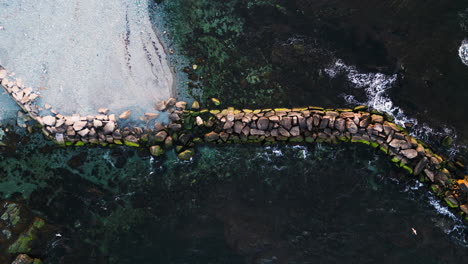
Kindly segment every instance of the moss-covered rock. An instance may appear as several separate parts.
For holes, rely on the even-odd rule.
[[[193,157],[195,153],[193,149],[188,149],[184,151],[182,151],[182,152],[178,154],[178,158],[181,160],[189,160]]]

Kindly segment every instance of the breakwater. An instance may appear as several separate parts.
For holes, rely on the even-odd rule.
[[[135,147],[148,147],[154,156],[162,155],[167,149],[175,148],[179,158],[188,161],[194,154],[194,146],[199,143],[214,144],[253,143],[265,145],[283,143],[296,144],[349,142],[365,144],[377,149],[388,155],[392,162],[403,169],[409,174],[419,177],[420,181],[427,183],[432,191],[461,217],[468,221],[468,179],[463,173],[464,165],[459,162],[452,162],[436,154],[430,146],[412,137],[401,127],[393,123],[393,119],[390,115],[360,106],[350,109],[328,109],[312,106],[300,108],[251,109],[201,109],[197,101],[187,110],[187,103],[181,101],[177,102],[174,98],[156,103],[155,110],[168,113],[170,121],[165,124],[157,122],[153,127],[119,127],[118,119],[128,119],[129,112],[125,112],[118,116],[114,114],[107,114],[107,109],[100,109],[100,114],[84,116],[77,115],[66,116],[59,113],[43,116],[39,114],[39,108],[35,100],[40,96],[31,88],[25,87],[22,81],[10,78],[5,69],[0,69],[0,82],[2,87],[24,111],[40,124],[43,132],[47,137],[64,146],[69,145],[81,146],[86,145],[125,145]],[[214,100],[216,106],[220,101]],[[154,118],[149,114],[146,118]]]

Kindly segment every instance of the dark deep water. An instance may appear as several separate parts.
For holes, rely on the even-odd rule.
[[[461,263],[468,258],[467,227],[434,199],[427,188],[392,165],[385,156],[365,146],[348,145],[278,146],[205,146],[197,148],[197,156],[190,162],[179,161],[172,152],[162,158],[152,159],[147,151],[124,148],[59,148],[37,136],[23,134],[7,136],[8,147],[0,148],[0,191],[5,199],[20,202],[51,224],[50,233],[32,254],[48,263],[387,263]],[[401,121],[417,123],[412,132],[434,146],[438,151],[455,159],[466,160],[465,146],[468,138],[466,121],[468,70],[457,55],[458,48],[468,33],[468,4],[463,1],[415,1],[335,0],[259,1],[165,0],[155,8],[155,22],[168,33],[166,41],[176,52],[175,62],[188,94],[208,104],[208,98],[216,97],[237,107],[256,107],[318,105],[334,107],[351,106],[350,95],[357,101],[384,107],[390,102]],[[325,69],[332,69],[337,59],[356,70],[365,82],[364,88],[355,86],[348,70],[337,70],[332,77]],[[456,139],[453,146],[443,146],[440,142],[447,135]],[[384,93],[365,93],[368,87],[383,89]],[[389,86],[383,84],[394,77]]]

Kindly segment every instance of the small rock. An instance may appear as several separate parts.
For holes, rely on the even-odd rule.
[[[205,141],[210,142],[215,141],[219,139],[219,135],[218,134],[214,132],[210,132],[210,133],[205,134],[204,139],[205,137]]]
[[[180,116],[178,114],[174,113],[173,113],[169,115],[169,119],[176,122],[180,120]]]
[[[215,98],[211,98],[211,101],[215,104],[213,105],[219,106],[221,103],[219,99]]]
[[[185,109],[187,105],[187,103],[183,101],[178,101],[180,102],[176,102],[175,106],[180,109],[185,110]]]
[[[160,111],[164,111],[166,109],[167,105],[165,101],[160,101],[156,103],[154,108],[156,109],[154,110]]]
[[[86,128],[78,132],[79,135],[83,137],[85,137],[87,134],[88,136],[88,134],[90,130]]]
[[[356,124],[350,119],[349,118],[346,122],[346,126],[348,130],[351,134],[356,134],[358,132],[358,128]]]
[[[95,128],[99,128],[100,127],[103,125],[102,121],[95,119],[93,121],[93,125]]]
[[[105,115],[109,112],[109,109],[107,108],[100,108],[99,107],[98,112]]]
[[[244,124],[240,121],[236,121],[234,125],[234,132],[238,134],[240,134],[241,133],[243,128],[244,128]]]
[[[265,117],[261,117],[257,122],[257,128],[260,130],[266,130],[268,128],[269,124],[269,119]]]
[[[166,131],[161,131],[157,133],[154,138],[155,142],[164,142],[164,141],[168,135]]]
[[[35,263],[35,260],[28,256],[29,255],[23,254],[21,254],[16,257],[16,259],[11,263],[14,264],[31,264]],[[38,261],[37,263],[39,263]]]
[[[371,119],[373,123],[383,123],[384,121],[384,120],[383,116],[374,114],[372,116],[371,114]]]
[[[56,118],[52,116],[49,115],[44,117],[43,116],[42,120],[44,124],[50,126],[54,126],[56,122]]]
[[[52,107],[50,104],[46,103],[45,103],[44,107],[47,111],[48,110]]]
[[[418,152],[414,149],[406,149],[399,152],[404,156],[409,159],[412,159],[418,156]]]
[[[152,146],[150,147],[150,151],[151,155],[156,157],[161,155],[164,154],[164,150],[160,147],[162,146],[157,145],[156,146]]]
[[[174,106],[176,102],[176,99],[174,98],[168,98],[170,99],[166,102],[166,106],[169,107]]]
[[[291,128],[290,132],[291,136],[296,137],[294,136],[299,136],[300,134],[300,130],[299,126],[295,126]]]
[[[157,118],[159,115],[158,113],[145,113],[145,120],[149,121]]]
[[[289,137],[291,136],[289,132],[289,131],[282,127],[281,126],[278,130],[278,131],[280,135],[285,137]]]
[[[6,77],[7,75],[7,71],[3,69],[4,70],[0,70],[0,79],[2,79]]]
[[[203,124],[203,119],[199,116],[197,116],[196,119],[196,123],[198,126],[202,126]]]
[[[126,110],[128,111],[125,111],[119,115],[119,119],[125,120],[129,118],[132,112],[131,110]]]
[[[198,101],[194,101],[192,104],[191,109],[193,110],[197,110],[201,107],[200,106]]]
[[[162,124],[160,122],[156,122],[154,126],[157,131],[161,131],[165,129],[166,127]]]
[[[115,129],[115,122],[110,121],[104,126],[103,130],[104,134],[109,134],[113,133],[113,132]]]
[[[194,151],[191,149],[187,149],[189,150],[186,150],[178,154],[178,158],[181,160],[190,160],[194,155]]]

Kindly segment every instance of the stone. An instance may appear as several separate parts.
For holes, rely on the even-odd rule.
[[[50,126],[54,126],[56,122],[56,118],[52,116],[48,115],[49,116],[46,116],[42,118],[42,122],[46,125]]]
[[[306,122],[307,126],[307,130],[310,131],[312,131],[313,127],[313,117],[308,117],[310,118],[307,118]]]
[[[126,110],[128,111],[125,111],[119,115],[119,119],[125,120],[129,118],[132,112],[131,110]]]
[[[164,155],[164,150],[159,145],[155,145],[150,147],[150,151],[151,155],[157,157],[162,155],[163,153]]]
[[[166,101],[166,106],[169,107],[174,106],[176,102],[176,99],[174,98],[169,98],[167,102]]]
[[[154,137],[155,142],[164,142],[166,138],[168,135],[169,134],[165,131],[161,131],[157,133]]]
[[[373,114],[372,113],[371,118],[372,123],[383,123],[384,121],[384,117],[380,115]]]
[[[109,112],[109,109],[107,108],[100,108],[99,107],[98,112],[105,115]]]
[[[282,127],[281,126],[278,130],[278,131],[280,135],[285,137],[289,137],[291,136],[289,132],[289,131]]]
[[[172,130],[173,131],[177,131],[181,130],[182,126],[181,124],[175,123],[170,123],[168,126],[168,128]]]
[[[157,118],[160,115],[157,113],[146,112],[144,116],[145,116],[145,120],[149,121]]]
[[[113,130],[114,132],[116,126],[115,123],[116,122],[109,121],[103,128],[104,135],[105,134],[109,134],[113,133]]]
[[[321,118],[318,114],[314,114],[313,117],[313,125],[314,127],[318,127],[320,123],[321,119]]]
[[[175,106],[180,109],[183,110],[185,110],[187,105],[187,103],[183,101],[179,101],[175,103]]]
[[[1,70],[0,71],[0,79],[4,79],[7,75],[7,71],[3,69]]]
[[[165,129],[166,127],[162,124],[160,122],[156,122],[154,126],[154,129],[155,127],[156,131],[160,131]]]
[[[205,134],[204,138],[206,142],[211,142],[215,141],[219,139],[219,135],[218,134],[214,132],[210,132],[210,133]]]
[[[358,132],[358,128],[356,124],[350,119],[349,118],[346,122],[346,127],[348,131],[352,134],[356,134]]]
[[[188,149],[178,154],[178,157],[181,161],[182,160],[186,161],[191,159],[194,155],[195,154],[193,149]]]
[[[409,159],[413,159],[417,157],[418,156],[418,152],[414,149],[404,149],[406,150],[401,150],[400,153],[404,156]]]
[[[299,126],[295,126],[291,128],[290,132],[291,136],[295,137],[300,135],[300,128]]]
[[[319,129],[324,129],[328,126],[330,119],[330,117],[326,116],[324,116],[321,121],[319,125]]]
[[[345,123],[346,122],[345,119],[339,118],[335,120],[334,125],[334,126],[338,131],[343,132],[344,132],[346,128]]]
[[[240,134],[241,133],[243,128],[244,128],[244,124],[240,121],[236,121],[234,125],[234,132],[238,134]]]
[[[291,129],[292,125],[292,118],[290,117],[284,117],[280,122],[281,126],[286,129],[289,130]]]
[[[102,121],[95,119],[93,121],[93,125],[95,128],[99,128],[103,125]]]
[[[88,135],[89,131],[91,131],[87,128],[86,128],[82,130],[78,132],[77,133],[82,137],[86,137],[84,136]]]
[[[250,129],[250,134],[253,136],[260,136],[265,135],[265,131],[256,129]]]
[[[163,111],[165,110],[167,106],[165,101],[160,101],[156,103],[154,107],[155,110],[159,111]]]
[[[77,121],[73,123],[73,127],[75,131],[79,131],[83,129],[86,125],[87,127],[87,121]]]
[[[435,182],[435,176],[433,172],[427,169],[424,169],[424,172],[427,177],[433,182]]]
[[[228,121],[230,120],[226,121],[226,122],[223,127],[224,130],[229,129],[233,127],[234,123],[233,121]]]
[[[200,105],[198,101],[194,101],[192,104],[191,109],[194,110],[198,110],[200,107]]]
[[[280,120],[279,116],[274,115],[267,118],[269,119],[269,120],[275,123],[278,123]]]
[[[267,130],[269,125],[269,118],[263,117],[261,117],[257,122],[257,128],[260,130]]]
[[[415,167],[414,172],[415,175],[419,175],[421,173],[428,163],[428,159],[425,157],[423,158],[419,161]]]
[[[140,146],[138,142],[138,140],[135,136],[131,135],[124,137],[124,144],[131,147],[138,147]]]
[[[398,149],[406,142],[403,140],[398,139],[394,139],[389,143],[389,147],[390,146],[396,149]]]
[[[203,119],[199,116],[197,116],[196,119],[196,123],[198,126],[202,126],[204,124]]]
[[[44,107],[47,111],[48,110],[52,108],[52,106],[50,104],[46,103],[45,102]]]
[[[179,115],[175,113],[171,113],[169,116],[169,119],[176,122],[180,120],[180,116]]]
[[[25,254],[21,254],[16,257],[16,259],[10,264],[34,264],[39,262],[34,262],[36,261],[27,255]]]
[[[242,134],[246,136],[248,136],[250,133],[250,128],[247,126],[245,126],[242,130]]]
[[[211,98],[211,102],[212,101],[214,105],[219,106],[221,103],[219,99],[215,98]]]

